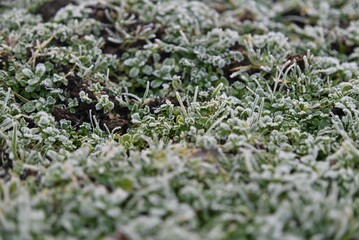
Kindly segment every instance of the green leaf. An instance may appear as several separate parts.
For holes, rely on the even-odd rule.
[[[135,67],[131,68],[131,69],[129,73],[129,76],[132,78],[134,78],[138,76],[140,71],[140,69],[136,67]]]
[[[150,85],[151,85],[152,88],[157,88],[161,86],[163,82],[163,81],[159,79],[156,79],[152,81]]]
[[[38,64],[37,64],[35,72],[35,75],[39,77],[43,76],[46,71],[46,67],[45,64],[40,63]]]
[[[40,78],[36,76],[28,80],[28,84],[30,85],[34,85],[38,83],[40,80]]]
[[[118,187],[119,187],[128,192],[132,191],[133,189],[133,184],[132,180],[126,177],[125,178],[121,178],[116,180],[115,182],[115,186]]]
[[[32,71],[30,69],[26,68],[22,70],[22,73],[26,76],[30,78],[34,75]]]
[[[25,103],[22,107],[22,108],[25,112],[30,113],[36,110],[36,107],[34,102],[33,101],[29,101]]]

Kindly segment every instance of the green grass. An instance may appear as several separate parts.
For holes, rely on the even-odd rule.
[[[280,1],[220,0],[187,1],[181,0],[88,0],[84,1],[2,0],[0,7],[0,239],[164,239],[172,240],[221,239],[356,240],[359,236],[359,86],[359,3],[355,0],[284,0]]]

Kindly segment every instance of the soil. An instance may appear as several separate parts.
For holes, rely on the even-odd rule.
[[[109,54],[116,55],[119,57],[121,57],[123,53],[125,53],[127,49],[132,48],[136,48],[140,51],[147,42],[144,40],[137,40],[133,42],[122,44],[118,44],[108,41],[108,39],[109,38],[105,37],[105,43],[103,47],[102,48],[103,53]]]
[[[221,13],[225,13],[223,12],[227,11],[227,9],[225,5],[226,4],[220,3],[215,3],[214,8],[217,12],[221,14]]]
[[[3,70],[7,68],[9,63],[9,61],[10,53],[6,51],[0,51],[0,70]]]
[[[19,177],[20,179],[20,180],[24,181],[25,180],[29,177],[31,176],[36,177],[38,173],[37,171],[30,169],[24,169],[22,173],[21,173]]]
[[[250,11],[246,9],[245,11],[238,16],[238,18],[241,22],[246,21],[254,21],[256,20],[256,16]]]
[[[13,162],[10,158],[9,154],[4,147],[0,147],[0,179],[9,180],[10,180],[11,176],[9,172],[13,167]]]
[[[59,63],[52,63],[54,64],[54,68],[56,69],[58,73],[62,73],[67,74],[71,69],[72,68],[68,65],[66,65]]]
[[[359,45],[357,44],[350,44],[348,40],[349,39],[344,38],[340,38],[342,39],[339,39],[330,45],[330,49],[332,49],[337,51],[340,53],[347,55],[347,56],[353,53],[356,47],[359,47]]]
[[[166,97],[164,98],[157,98],[148,100],[145,104],[149,107],[151,113],[154,113],[156,109],[160,107],[161,105],[165,104],[167,100],[171,102],[173,105],[178,106],[179,106],[179,104],[178,100],[172,97]]]
[[[344,115],[345,117],[345,114],[343,110],[343,109],[335,107],[334,106],[331,110],[332,113],[340,118],[341,119]]]
[[[83,123],[83,120],[77,116],[79,114],[71,113],[69,110],[56,107],[55,106],[52,110],[52,114],[55,118],[56,121],[60,121],[61,119],[65,119],[71,121],[72,124],[76,126],[81,125],[79,124]]]
[[[110,24],[111,22],[106,16],[106,11],[109,11],[110,15],[114,17],[116,16],[115,13],[102,4],[96,4],[98,5],[91,6],[92,11],[89,16],[91,18],[97,19],[96,20],[106,24]]]
[[[195,149],[192,154],[191,158],[196,158],[204,160],[213,159],[213,158],[216,159],[220,157],[220,152],[216,149],[210,149],[198,148],[200,149]]]
[[[238,51],[242,53],[243,57],[244,57],[242,61],[238,62],[239,61],[232,60],[231,64],[228,65],[223,68],[224,76],[230,83],[233,83],[234,82],[233,78],[229,77],[236,71],[233,69],[240,67],[249,66],[253,65],[249,58],[248,57],[245,47],[245,46],[237,44],[231,48],[229,49],[232,51]],[[254,74],[260,72],[260,70],[258,69],[249,68],[246,72],[251,75],[252,74]]]
[[[110,240],[130,240],[130,239],[127,234],[121,231],[119,231],[115,233],[113,237],[110,238]]]
[[[121,130],[116,130],[123,133],[127,131],[128,125],[130,124],[129,117],[130,111],[127,107],[123,107],[119,105],[114,96],[109,96],[110,100],[114,103],[114,108],[111,113],[107,113],[102,110],[96,110],[96,106],[95,102],[96,98],[95,94],[89,90],[87,85],[83,83],[82,79],[76,76],[69,76],[68,86],[63,86],[67,92],[68,98],[75,98],[79,99],[79,93],[83,91],[88,94],[88,97],[95,101],[92,103],[88,103],[79,101],[79,105],[75,109],[74,113],[67,109],[63,109],[55,106],[52,110],[52,113],[56,121],[63,119],[69,120],[74,127],[77,128],[84,122],[91,123],[90,111],[96,118],[99,122],[101,129],[106,130],[105,124],[110,131],[111,131],[118,127],[121,127]],[[104,89],[104,94],[110,95],[109,91],[106,89]],[[69,99],[66,99],[65,104],[67,105]]]
[[[42,17],[44,22],[50,21],[49,20],[53,17],[54,17],[59,10],[64,7],[71,3],[74,4],[76,3],[72,0],[51,0],[53,1],[46,2],[38,9],[37,13],[41,15]]]
[[[289,60],[292,62],[289,65],[295,62],[296,62],[298,66],[299,66],[301,70],[304,70],[305,66],[304,56],[306,55],[297,54],[293,54],[295,55],[291,55],[287,56],[287,60]]]
[[[23,119],[28,123],[27,127],[32,128],[37,127],[37,125],[32,118],[27,116],[23,116]]]
[[[300,27],[300,28],[304,28],[307,23],[308,25],[308,21],[307,19],[308,17],[306,13],[304,13],[302,9],[298,8],[293,8],[289,10],[282,13],[281,14],[280,16],[287,21],[288,21]]]

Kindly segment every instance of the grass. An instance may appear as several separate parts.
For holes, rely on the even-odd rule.
[[[359,236],[359,31],[358,1],[353,0],[308,1],[304,0],[260,1],[240,0],[236,1],[118,0],[63,0],[59,1],[37,0],[5,0],[0,2],[0,198],[0,239],[188,239],[269,239],[356,240]]]

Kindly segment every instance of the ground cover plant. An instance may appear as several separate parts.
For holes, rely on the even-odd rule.
[[[316,240],[339,239],[359,239],[359,2],[355,0],[257,0],[205,0],[201,1],[165,0],[1,0],[0,8],[0,239],[115,239],[119,240],[142,239],[264,239]]]

